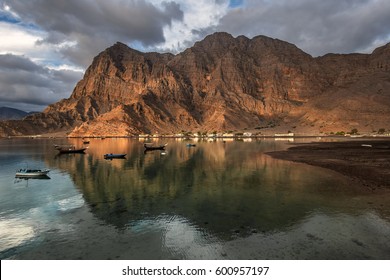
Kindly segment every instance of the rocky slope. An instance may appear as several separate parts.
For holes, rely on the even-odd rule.
[[[322,57],[314,58],[287,42],[260,36],[249,39],[243,36],[235,38],[226,33],[214,33],[178,55],[153,53],[142,53],[132,49],[121,43],[117,43],[99,54],[87,70],[83,79],[79,81],[70,97],[51,105],[42,113],[27,117],[22,121],[1,122],[0,134],[22,134],[55,132],[59,131],[70,132],[70,136],[103,135],[130,135],[144,133],[173,133],[181,131],[223,131],[249,129],[262,129],[283,132],[291,131],[311,133],[345,131],[355,128],[362,132],[369,132],[382,128],[389,129],[390,113],[390,44],[377,49],[371,54],[329,54]]]

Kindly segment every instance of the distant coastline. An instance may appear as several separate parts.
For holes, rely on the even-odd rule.
[[[356,136],[357,135],[331,135],[303,133],[291,135],[278,133],[245,135],[240,134],[226,136],[222,135],[205,135],[201,136],[193,135],[167,134],[163,134],[125,135],[120,136],[114,135],[93,135],[73,136],[69,136],[65,133],[58,132],[60,133],[52,133],[36,135],[30,135],[0,136],[0,139],[13,138],[29,138],[33,139],[38,138],[72,138],[76,139],[81,138],[132,138],[137,139],[166,138],[189,139],[195,140],[210,139],[263,139],[288,140],[292,142],[296,139],[309,138],[316,138],[317,140],[326,139],[334,139],[340,141],[365,140],[369,140],[390,139],[390,135],[386,134],[382,135],[376,134],[368,134]]]

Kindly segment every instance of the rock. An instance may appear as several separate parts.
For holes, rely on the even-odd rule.
[[[241,36],[236,38],[226,33],[214,33],[177,55],[139,52],[121,43],[117,43],[96,56],[82,80],[78,82],[70,97],[48,106],[44,112],[27,117],[22,121],[8,121],[0,123],[0,135],[40,134],[62,131],[72,136],[93,136],[102,135],[123,136],[148,133],[172,133],[182,131],[222,131],[260,128],[290,127],[295,130],[315,133],[345,131],[355,128],[360,132],[386,128],[390,120],[390,44],[377,49],[371,54],[329,54],[315,59],[288,42],[261,36],[251,39]]]

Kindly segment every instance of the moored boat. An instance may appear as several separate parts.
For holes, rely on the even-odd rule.
[[[104,155],[104,159],[123,159],[125,158],[127,154],[115,154],[109,153]]]
[[[48,169],[42,169],[44,170],[38,169],[20,169],[16,172],[15,177],[18,178],[41,178],[48,177],[47,175],[50,170]]]
[[[149,143],[144,143],[144,146],[145,150],[164,150],[167,145],[168,144],[154,146],[153,144]]]
[[[185,145],[188,147],[196,147],[196,144],[188,143]]]
[[[70,153],[84,153],[85,151],[88,147],[78,148],[72,145],[70,146],[63,146],[55,145],[55,149],[57,149],[61,154]]]

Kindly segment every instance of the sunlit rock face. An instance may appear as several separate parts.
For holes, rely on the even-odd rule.
[[[22,121],[1,122],[0,134],[7,135],[56,132],[63,131],[71,136],[102,135],[122,136],[144,133],[174,133],[180,131],[207,132],[250,129],[282,131],[289,130],[299,132],[326,133],[356,129],[360,132],[371,132],[382,128],[389,129],[390,113],[390,44],[377,49],[371,54],[329,54],[322,57],[313,58],[290,43],[262,36],[249,39],[243,36],[235,38],[226,33],[214,33],[177,55],[139,52],[121,43],[117,43],[96,56],[82,80],[78,82],[71,96],[47,107],[43,113],[28,116]]]

